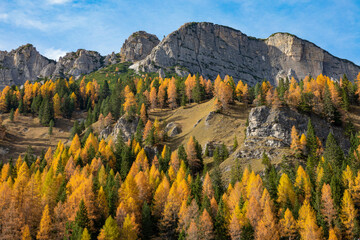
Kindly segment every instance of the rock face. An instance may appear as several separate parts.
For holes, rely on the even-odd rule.
[[[266,39],[257,39],[246,35],[237,30],[227,27],[210,23],[201,22],[203,23],[187,23],[163,39],[160,44],[156,46],[146,58],[132,65],[131,69],[140,70],[146,72],[156,72],[161,68],[170,71],[175,67],[179,68],[181,65],[182,71],[186,70],[191,73],[199,73],[208,78],[213,79],[219,74],[223,77],[227,74],[234,77],[237,80],[241,79],[251,84],[255,84],[265,78],[273,83],[279,78],[289,77],[293,76],[298,79],[302,79],[308,75],[316,76],[322,73],[330,77],[337,78],[346,73],[349,79],[354,79],[360,70],[360,67],[349,61],[337,58],[312,43],[287,33],[277,33],[272,35]]]
[[[63,77],[72,76],[79,77],[80,75],[89,73],[98,69],[103,66],[103,58],[98,52],[85,50],[84,49],[80,49],[74,52],[67,53],[64,57],[60,57],[59,61],[57,62],[55,70],[52,75],[53,78],[59,77]]]
[[[33,81],[40,77],[46,76],[50,76],[54,70],[56,62],[48,59],[40,54],[31,44],[29,44],[22,46],[17,49],[10,52],[0,51],[0,89],[7,85],[19,84],[23,84],[27,80]]]
[[[127,119],[127,117],[123,116],[120,118],[119,118],[114,127],[111,134],[115,137],[117,136],[120,131],[121,131],[123,139],[126,141],[132,137],[136,132],[137,124],[138,126],[139,117],[135,117],[130,119]]]
[[[316,115],[307,116],[289,108],[281,108],[279,109],[269,108],[265,106],[261,106],[252,109],[249,115],[249,125],[246,130],[246,135],[245,146],[249,148],[260,146],[274,148],[289,147],[291,144],[291,129],[294,125],[301,136],[302,133],[306,134],[308,121],[310,118],[315,130],[316,134],[322,142],[324,147],[327,136],[331,131],[343,149],[349,149],[350,144],[346,137],[343,134],[343,129],[330,124],[323,119]],[[261,150],[258,155],[262,154]],[[252,151],[254,155],[256,151]]]
[[[159,44],[159,40],[155,35],[147,33],[148,32],[143,31],[140,31],[133,33],[125,42],[122,47],[120,53],[121,59],[123,62],[130,61],[132,62],[144,59],[151,51],[155,46]]]

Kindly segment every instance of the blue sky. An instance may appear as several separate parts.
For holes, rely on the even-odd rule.
[[[275,32],[290,32],[300,37],[313,42],[336,56],[348,59],[360,65],[360,1],[352,0],[325,1],[297,0],[279,0],[275,1],[263,0],[184,0],[170,1],[158,0],[154,1],[146,0],[53,0],[0,0],[0,50],[10,50],[27,43],[31,43],[43,54],[50,58],[55,58],[69,51],[74,51],[80,48],[98,51],[103,55],[113,52],[119,52],[124,40],[132,33],[139,30],[143,30],[157,35],[160,40],[166,35],[177,29],[186,22],[195,22],[206,21],[229,26],[239,30],[248,35],[260,38],[265,38]]]

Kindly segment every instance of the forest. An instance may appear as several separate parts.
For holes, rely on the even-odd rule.
[[[81,240],[100,239],[325,239],[354,239],[360,237],[359,215],[360,199],[360,136],[348,116],[351,106],[360,104],[360,72],[356,79],[347,79],[346,75],[335,80],[323,75],[301,79],[281,79],[276,86],[265,80],[252,87],[242,81],[236,82],[229,76],[206,79],[199,75],[177,76],[166,78],[150,75],[120,77],[112,80],[83,78],[78,80],[74,78],[26,82],[23,87],[6,86],[0,94],[0,112],[9,114],[9,118],[15,122],[20,115],[31,115],[38,118],[43,126],[48,126],[50,135],[59,118],[72,119],[75,112],[86,112],[86,118],[82,121],[75,120],[69,145],[60,141],[55,149],[47,148],[38,157],[29,150],[15,159],[5,159],[0,164],[0,239],[77,239]],[[187,143],[173,150],[164,143],[168,137],[163,122],[148,116],[155,109],[173,109],[207,101],[215,97],[215,110],[221,114],[237,101],[249,108],[265,105],[271,108],[292,108],[304,114],[315,113],[334,125],[343,127],[351,145],[350,149],[342,149],[331,132],[325,144],[321,143],[310,120],[305,134],[300,134],[294,125],[291,132],[291,146],[292,158],[283,157],[281,164],[274,165],[266,152],[262,156],[263,172],[256,172],[236,160],[231,170],[231,179],[224,181],[219,165],[229,157],[229,149],[235,149],[239,146],[235,137],[233,146],[218,147],[214,152],[212,167],[207,166],[203,160],[208,154],[194,137],[190,137]],[[97,122],[103,128],[112,124],[123,115],[128,120],[139,118],[136,134],[127,140],[121,132],[114,138],[102,139],[93,130],[92,125]],[[145,150],[160,145],[162,150],[153,156]]]

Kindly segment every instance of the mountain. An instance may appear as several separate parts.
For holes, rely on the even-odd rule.
[[[225,73],[238,80],[240,79],[252,84],[265,79],[269,80],[274,84],[279,77],[289,77],[293,76],[297,79],[301,79],[308,75],[316,76],[322,73],[330,77],[337,78],[345,74],[352,80],[360,70],[360,67],[349,61],[335,57],[326,51],[312,43],[287,33],[277,33],[272,35],[266,39],[259,39],[248,36],[237,30],[228,27],[210,23],[202,22],[200,23],[187,23],[163,39],[144,60],[138,62],[131,66],[132,69],[145,72],[154,72],[162,69],[166,71],[170,71],[175,68],[176,72],[181,73],[179,70],[186,70],[191,73],[199,73],[204,76],[213,79],[219,74],[223,77]]]
[[[50,77],[48,78],[67,77],[73,76],[76,78],[92,72],[109,65],[126,61],[135,61],[144,59],[159,42],[158,38],[154,35],[141,31],[133,34],[126,40],[121,49],[121,52],[116,54],[114,52],[106,56],[101,56],[99,52],[80,49],[75,52],[70,52],[60,58],[58,62],[48,59],[40,54],[33,45],[29,44],[22,46],[10,52],[4,51],[0,51],[0,90],[7,85],[19,85],[24,84],[26,80],[34,81],[39,78]]]
[[[0,51],[0,88],[14,84],[21,85],[27,80],[33,81],[39,78],[47,77],[52,78],[73,76],[77,78],[106,66],[125,61],[134,63],[130,68],[143,72],[172,72],[184,76],[190,73],[198,73],[213,80],[219,73],[223,78],[225,74],[233,76],[235,80],[243,80],[253,85],[265,78],[275,84],[278,79],[293,76],[297,79],[301,79],[308,75],[316,76],[320,74],[324,74],[335,79],[345,74],[352,81],[360,71],[360,67],[349,61],[334,56],[312,43],[287,33],[276,33],[265,39],[259,39],[248,36],[239,31],[232,28],[211,23],[203,22],[199,23],[187,23],[160,41],[155,35],[140,31],[134,33],[126,40],[121,49],[120,53],[113,53],[102,57],[98,52],[81,49],[68,53],[57,62],[42,56],[30,43],[10,52]]]
[[[144,59],[152,50],[154,47],[158,45],[160,41],[159,40],[155,35],[147,33],[148,32],[143,31],[140,31],[133,33],[125,42],[122,47],[120,52],[121,60],[124,61],[136,61]]]
[[[5,51],[0,51],[0,87],[2,88],[7,85],[19,84],[23,84],[27,79],[31,80],[35,80],[40,76],[50,76],[55,69],[56,62],[48,59],[40,54],[31,44],[27,44],[9,52]]]

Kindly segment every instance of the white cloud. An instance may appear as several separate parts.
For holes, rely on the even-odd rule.
[[[8,14],[4,13],[0,13],[0,21],[4,21],[8,19]]]
[[[55,4],[53,5],[58,4],[63,4],[73,1],[71,0],[47,0],[49,4]]]
[[[60,49],[48,48],[49,49],[45,49],[44,54],[47,58],[52,59],[58,61],[58,59],[66,54],[66,51]]]

